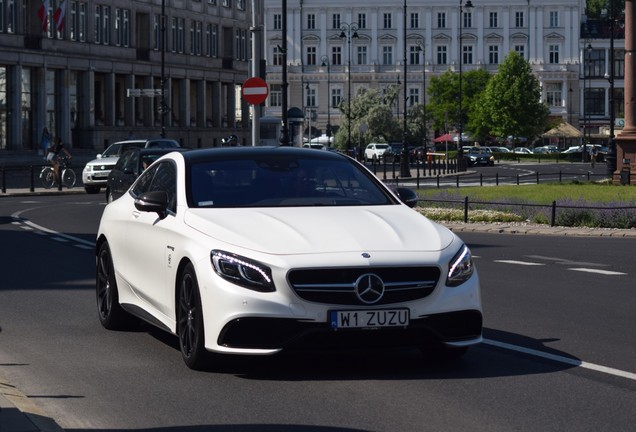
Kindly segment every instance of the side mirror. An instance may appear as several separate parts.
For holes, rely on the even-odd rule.
[[[399,198],[403,203],[412,208],[416,206],[418,201],[418,196],[416,192],[412,190],[407,188],[400,187],[396,189],[396,193]]]
[[[159,216],[160,219],[164,219],[167,215],[168,201],[168,194],[164,191],[153,191],[141,194],[134,202],[136,208],[141,211],[148,212],[156,212]]]

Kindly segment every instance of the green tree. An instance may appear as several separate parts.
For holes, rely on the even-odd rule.
[[[586,9],[586,14],[588,18],[597,19],[602,18],[604,13],[605,13],[609,10],[610,2],[613,1],[614,17],[618,18],[625,7],[625,0],[587,0]]]
[[[473,109],[475,115],[471,117],[468,128],[478,130],[482,133],[488,132],[492,135],[499,137],[506,137],[511,136],[533,138],[544,132],[549,112],[548,107],[540,101],[541,91],[538,79],[533,74],[529,63],[516,52],[512,51],[499,66],[497,74],[491,78]]]
[[[431,127],[437,130],[451,131],[458,129],[460,121],[459,102],[459,74],[450,70],[439,76],[431,78],[428,88],[429,102],[426,107],[431,123]],[[484,90],[491,77],[490,73],[482,69],[462,72],[462,113],[464,130],[470,130],[467,120],[473,116],[473,112],[477,107],[475,101]]]
[[[394,116],[392,107],[397,99],[397,85],[396,88],[389,87],[383,96],[378,89],[359,89],[351,101],[351,145],[353,149],[360,144],[365,145],[371,142],[382,142],[401,141],[401,131],[398,121]],[[340,148],[346,148],[348,133],[348,124],[347,115],[350,104],[344,99],[339,106],[341,112],[340,121],[340,127],[335,137],[336,146]],[[360,127],[363,123],[366,127],[366,132],[362,137],[360,133]]]

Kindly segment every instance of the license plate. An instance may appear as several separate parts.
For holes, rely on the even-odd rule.
[[[382,310],[360,310],[338,311],[330,311],[330,321],[332,329],[365,328],[407,327],[409,323],[409,309],[384,309]]]

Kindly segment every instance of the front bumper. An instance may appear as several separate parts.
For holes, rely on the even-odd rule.
[[[234,319],[223,328],[218,339],[218,345],[230,349],[281,350],[287,348],[312,348],[319,347],[342,348],[367,348],[409,346],[419,347],[434,343],[453,344],[468,344],[480,342],[482,333],[482,313],[477,310],[461,311],[442,313],[412,319],[407,328],[387,329],[364,329],[332,330],[328,323],[310,322],[295,319],[277,318],[261,318],[251,317]]]

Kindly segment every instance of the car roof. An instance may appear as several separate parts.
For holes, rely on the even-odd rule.
[[[146,148],[140,147],[133,147],[128,149],[123,153],[134,152],[139,152],[141,156],[148,155],[161,155],[169,153],[174,151],[181,152],[187,151],[190,149],[181,147],[175,148],[164,148],[158,147]]]
[[[223,147],[189,150],[182,153],[184,160],[188,163],[196,163],[211,160],[219,160],[251,158],[255,157],[264,156],[297,157],[316,159],[336,160],[348,157],[338,152],[316,151],[312,149],[283,146],[262,146],[250,147]]]

